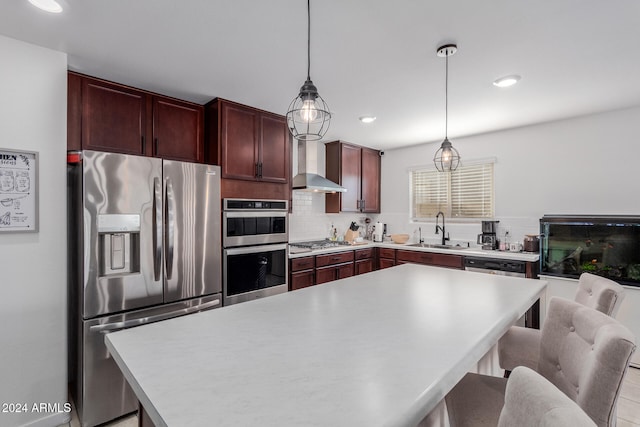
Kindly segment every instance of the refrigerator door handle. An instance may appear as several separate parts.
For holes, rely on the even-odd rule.
[[[92,326],[88,329],[92,332],[97,332],[104,333],[113,332],[131,327],[138,326],[167,319],[200,311],[216,306],[220,304],[220,298],[206,303],[161,314],[123,321],[103,324]]]
[[[174,250],[174,232],[175,210],[175,199],[172,184],[170,179],[166,179],[166,228],[165,233],[167,253],[165,262],[166,262],[166,277],[169,281],[172,277]]]
[[[154,258],[154,280],[158,282],[161,278],[162,241],[162,187],[160,179],[157,176],[154,180],[153,219],[153,232]]]

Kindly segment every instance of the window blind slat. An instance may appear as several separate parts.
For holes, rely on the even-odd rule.
[[[412,219],[419,220],[434,217],[438,211],[443,211],[448,216],[464,218],[485,218],[494,216],[494,194],[493,163],[466,166],[460,166],[456,171],[448,173],[442,173],[432,169],[423,169],[411,171],[410,185],[412,214]]]

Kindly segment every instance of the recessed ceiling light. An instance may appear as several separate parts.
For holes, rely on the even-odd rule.
[[[42,10],[52,13],[61,13],[63,10],[61,5],[55,0],[28,0],[31,4],[37,7]]]
[[[371,123],[376,120],[376,117],[374,116],[362,116],[358,118],[360,121],[366,124]]]
[[[494,85],[502,88],[511,86],[516,84],[521,78],[519,75],[512,75],[504,77],[498,79],[493,82]]]

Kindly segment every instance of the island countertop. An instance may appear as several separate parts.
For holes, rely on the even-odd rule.
[[[182,317],[106,335],[106,345],[156,426],[300,426],[415,426],[478,361],[546,289],[546,281],[493,275],[410,264],[395,267],[245,303]]]

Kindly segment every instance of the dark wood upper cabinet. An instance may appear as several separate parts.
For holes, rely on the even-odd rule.
[[[256,180],[258,176],[258,158],[259,154],[258,133],[258,112],[234,104],[225,102],[220,104],[221,116],[220,131],[221,171],[223,178],[250,180]]]
[[[290,137],[285,117],[244,105],[221,99],[215,99],[206,105],[208,121],[207,128],[208,162],[217,164],[218,158],[222,169],[222,178],[280,183],[288,183],[290,173]]]
[[[285,117],[227,100],[217,98],[205,105],[205,149],[207,163],[221,165],[221,187],[222,197],[265,198],[291,200],[291,140]]]
[[[200,105],[162,96],[127,86],[75,73],[68,72],[68,150],[86,149],[158,157],[183,161],[204,162],[204,107]]]
[[[259,155],[261,164],[260,173],[260,180],[265,181],[283,183],[288,183],[290,174],[290,136],[286,121],[284,117],[273,114],[260,114],[260,130],[261,134]]]
[[[199,105],[162,97],[153,96],[153,155],[156,157],[200,163],[204,162],[204,107]]]
[[[82,82],[81,96],[82,100],[81,129],[81,144],[83,149],[102,151],[111,151],[119,153],[145,155],[147,94],[123,86],[102,81],[84,78]]]
[[[380,151],[363,147],[361,151],[362,157],[362,166],[361,193],[363,202],[361,206],[361,212],[370,213],[379,213],[381,208],[380,203],[381,162]]]
[[[381,177],[380,170],[381,165],[380,158],[380,151],[339,141],[335,141],[326,144],[326,177],[346,188],[348,192],[330,194],[326,195],[326,213],[351,212],[357,212],[380,213],[380,181]]]

